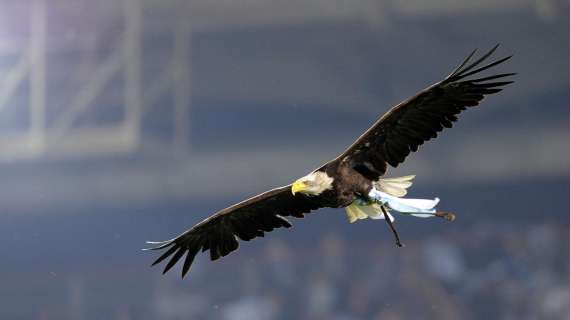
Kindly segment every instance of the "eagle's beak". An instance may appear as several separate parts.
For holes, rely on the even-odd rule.
[[[292,184],[291,191],[294,196],[297,192],[301,192],[305,190],[305,185],[303,182],[299,181],[296,181]]]

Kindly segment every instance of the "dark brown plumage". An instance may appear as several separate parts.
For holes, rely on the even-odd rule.
[[[247,241],[257,237],[263,237],[265,233],[281,227],[290,228],[291,224],[283,217],[290,216],[302,219],[306,213],[319,208],[318,204],[313,202],[307,197],[294,196],[290,190],[290,185],[268,191],[222,210],[199,223],[189,230],[171,240],[163,242],[148,242],[155,245],[151,250],[170,248],[152,264],[158,264],[169,256],[173,255],[162,273],[166,273],[181,258],[183,254],[187,252],[183,268],[183,276],[187,273],[195,256],[200,250],[204,251],[209,250],[211,260],[216,260],[237,249],[239,245],[237,238]]]
[[[478,66],[492,55],[498,47],[498,44],[486,54],[471,64],[466,65],[476,52],[472,52],[455,71],[443,80],[425,89],[409,99],[397,105],[386,113],[370,128],[353,143],[339,158],[351,157],[353,163],[359,172],[372,180],[376,180],[385,173],[387,168],[386,164],[396,167],[403,162],[409,153],[417,151],[419,146],[431,139],[437,137],[437,133],[446,128],[451,128],[459,113],[469,107],[477,106],[485,95],[501,92],[502,87],[514,81],[492,81],[514,75],[516,73],[507,73],[467,80],[465,78],[495,66],[511,58],[511,55],[480,67]]]
[[[506,73],[473,79],[466,78],[509,60],[510,56],[481,66],[495,51],[496,47],[475,61],[469,64],[475,52],[471,53],[459,67],[443,80],[431,86],[393,108],[385,114],[344,152],[336,158],[320,167],[314,172],[325,172],[328,177],[334,178],[331,188],[315,196],[300,194],[293,195],[290,185],[271,190],[222,210],[201,222],[172,240],[161,242],[148,242],[155,245],[151,250],[168,249],[152,264],[155,265],[170,257],[163,273],[169,270],[186,254],[182,270],[182,277],[188,272],[198,251],[210,251],[211,260],[216,260],[236,250],[239,246],[238,239],[248,241],[256,237],[263,237],[265,233],[281,227],[290,228],[291,224],[284,218],[288,216],[300,218],[311,211],[323,207],[343,207],[349,205],[358,198],[364,198],[372,187],[373,183],[386,173],[387,165],[395,167],[402,163],[410,152],[415,151],[425,142],[435,137],[445,127],[450,128],[460,112],[469,107],[476,106],[486,95],[496,93],[513,81],[497,81],[515,73]]]

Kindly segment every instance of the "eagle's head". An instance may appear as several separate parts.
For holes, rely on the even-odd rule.
[[[328,176],[325,172],[319,171],[315,171],[295,181],[292,185],[291,190],[293,194],[300,193],[311,196],[316,196],[320,194],[326,190],[332,189],[333,178]]]

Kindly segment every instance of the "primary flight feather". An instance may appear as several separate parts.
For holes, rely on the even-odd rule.
[[[394,234],[397,244],[401,246],[398,234],[392,223],[394,219],[389,210],[420,217],[442,217],[452,221],[455,215],[436,211],[435,207],[439,200],[413,199],[402,198],[410,187],[414,176],[394,178],[380,178],[387,172],[387,165],[397,167],[412,152],[425,142],[437,137],[437,133],[452,126],[461,111],[479,104],[486,95],[497,93],[506,85],[513,82],[504,80],[515,73],[505,73],[481,77],[471,77],[508,60],[510,56],[487,63],[499,45],[472,62],[475,50],[447,77],[394,107],[381,117],[345,151],[336,158],[289,185],[267,191],[216,213],[175,238],[164,242],[147,242],[154,245],[150,250],[167,250],[153,262],[153,266],[169,258],[164,270],[164,274],[183,258],[182,276],[186,275],[199,251],[209,251],[211,260],[216,260],[238,249],[240,239],[246,241],[260,237],[276,228],[290,228],[291,224],[285,217],[302,218],[313,210],[325,207],[339,208],[344,206],[350,222],[367,218],[386,220]]]

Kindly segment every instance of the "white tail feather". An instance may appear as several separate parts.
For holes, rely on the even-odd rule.
[[[390,178],[384,178],[380,179],[375,183],[375,187],[379,190],[393,196],[398,197],[402,197],[407,194],[407,190],[413,183],[412,181],[415,177],[415,175],[409,175],[407,176],[398,177]]]
[[[384,215],[381,208],[379,204],[374,203],[369,205],[360,205],[356,203],[352,203],[352,204],[346,207],[346,212],[350,223],[353,223],[358,220],[363,219],[369,218],[374,219],[384,219]],[[394,217],[390,214],[387,208],[385,208],[389,217],[391,221],[394,221]]]

